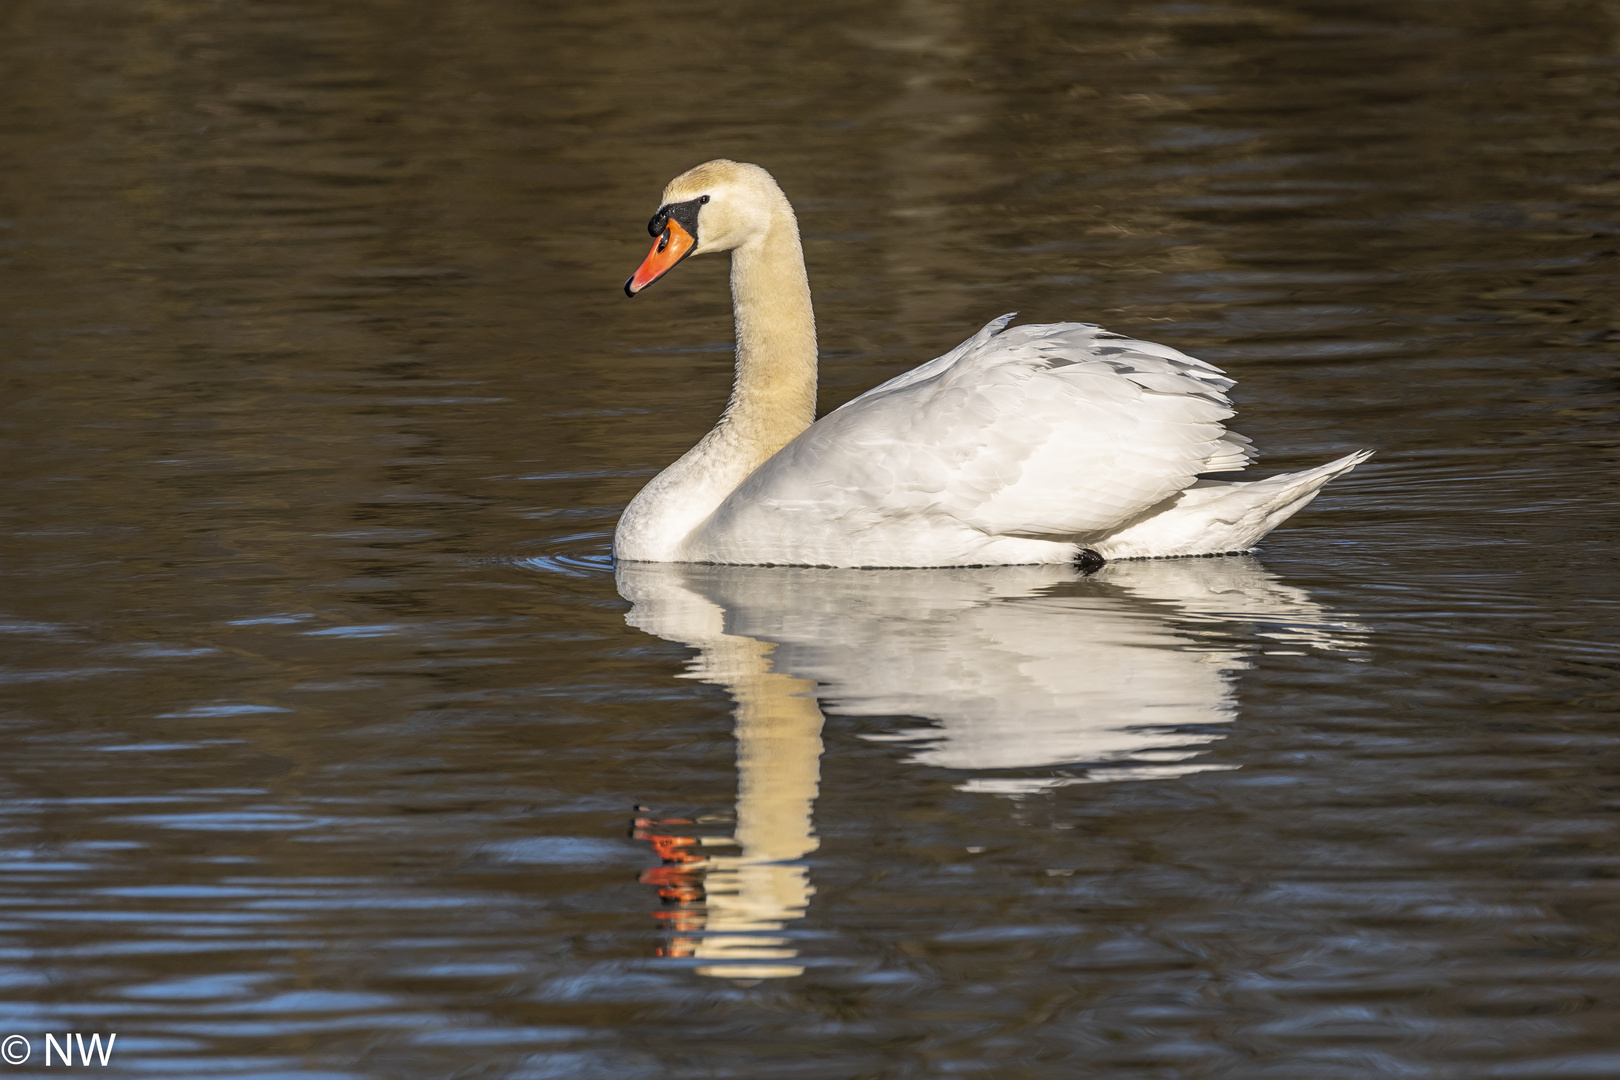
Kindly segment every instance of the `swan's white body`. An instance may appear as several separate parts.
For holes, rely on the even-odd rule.
[[[811,424],[815,384],[814,326],[797,230],[789,204],[764,169],[713,161],[676,179],[665,192],[665,206],[703,197],[694,251],[733,250],[732,286],[738,329],[737,384],[725,416],[705,439],[646,486],[624,512],[614,538],[615,557],[632,561],[880,567],[1064,563],[1088,549],[1106,558],[1167,557],[1243,551],[1309,502],[1324,484],[1369,457],[1365,450],[1306,471],[1250,482],[1199,480],[1199,474],[1237,470],[1254,460],[1248,440],[1222,426],[1234,412],[1224,392],[1234,383],[1213,366],[1165,346],[1123,338],[1087,323],[1008,326],[1011,315],[995,320],[953,351],[875,388]]]

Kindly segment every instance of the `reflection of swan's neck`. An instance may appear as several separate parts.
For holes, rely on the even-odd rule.
[[[773,645],[742,636],[724,635],[706,640],[690,676],[727,687],[736,702],[739,787],[734,838],[740,853],[710,858],[704,882],[708,914],[698,932],[705,935],[690,948],[693,957],[727,962],[697,969],[702,974],[734,978],[789,977],[803,972],[799,965],[759,962],[791,960],[797,952],[776,934],[786,921],[803,917],[812,889],[805,866],[793,863],[818,847],[811,816],[818,789],[823,717],[812,693],[815,683],[770,670]]]
[[[739,788],[736,837],[745,858],[754,861],[780,861],[800,858],[819,846],[812,834],[812,806],[818,790],[823,717],[813,695],[815,683],[774,672],[765,671],[730,685],[738,704],[737,725]],[[733,639],[759,650],[761,664],[768,665],[769,646],[747,639]]]
[[[796,220],[790,205],[778,192],[766,227],[732,252],[731,279],[736,335],[736,372],[732,398],[715,433],[739,470],[738,482],[811,424],[814,418],[817,376],[817,346],[810,292]]]

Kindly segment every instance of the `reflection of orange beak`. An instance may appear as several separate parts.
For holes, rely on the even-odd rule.
[[[665,274],[693,250],[695,239],[677,220],[667,220],[666,226],[646,258],[634,274],[626,281],[624,289],[627,296],[633,296]]]

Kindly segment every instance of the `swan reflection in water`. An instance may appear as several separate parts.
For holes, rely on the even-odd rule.
[[[619,592],[634,605],[626,620],[643,631],[699,650],[685,676],[724,687],[736,701],[739,787],[732,835],[699,837],[687,821],[639,819],[635,835],[650,841],[665,863],[643,876],[667,900],[674,938],[665,953],[707,961],[699,973],[738,979],[789,977],[804,971],[782,927],[803,915],[813,891],[804,858],[818,846],[811,814],[818,790],[823,714],[914,718],[922,722],[869,738],[909,745],[910,761],[966,772],[959,789],[1018,797],[1074,783],[1172,777],[1229,766],[1195,760],[1237,714],[1235,679],[1256,653],[1321,649],[1354,654],[1362,636],[1354,624],[1331,616],[1301,589],[1285,585],[1250,556],[1110,563],[1089,578],[1065,566],[879,570],[624,563],[615,569]]]

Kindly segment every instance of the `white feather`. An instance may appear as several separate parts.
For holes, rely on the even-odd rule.
[[[627,507],[614,537],[615,555],[623,561],[907,567],[1069,562],[1087,548],[1111,557],[1187,555],[1247,549],[1365,454],[1301,473],[1248,483],[1199,480],[1200,474],[1238,469],[1254,460],[1250,442],[1223,427],[1233,410],[1225,392],[1234,384],[1218,368],[1167,346],[1125,338],[1086,323],[1010,326],[1010,314],[992,321],[952,351],[877,387],[813,423],[817,353],[810,293],[795,216],[776,182],[761,168],[718,159],[685,172],[665,189],[664,205],[692,207],[692,254],[731,250],[738,375],[724,417],[700,443],[646,486]],[[669,269],[661,241],[625,288],[632,294]]]
[[[917,566],[1070,561],[1082,546],[1116,558],[1243,551],[1305,503],[1323,483],[1365,459],[1365,453],[1310,472],[1253,483],[1198,481],[1199,473],[1238,469],[1254,460],[1249,441],[1222,425],[1234,412],[1224,391],[1233,384],[1218,368],[1165,346],[1125,338],[1089,324],[1066,323],[1013,327],[1003,315],[951,352],[875,388],[825,416],[759,467],[691,534],[682,551],[686,561],[829,566]]]

